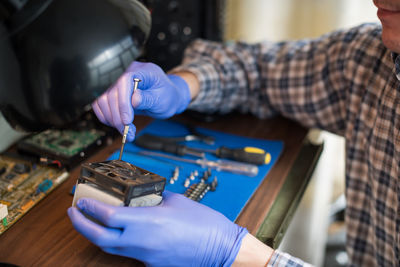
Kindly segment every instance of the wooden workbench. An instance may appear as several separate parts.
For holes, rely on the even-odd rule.
[[[293,122],[279,117],[266,120],[260,120],[248,115],[240,115],[234,114],[209,123],[201,122],[195,122],[186,116],[181,116],[176,119],[192,123],[202,127],[249,137],[283,140],[285,145],[281,157],[263,181],[235,222],[245,227],[262,241],[274,247],[278,245],[299,201],[321,151],[321,146],[310,146],[305,140],[308,130]],[[21,266],[141,266],[143,264],[132,259],[107,254],[77,233],[72,226],[67,214],[67,209],[71,206],[72,198],[70,192],[79,174],[80,168],[75,168],[70,173],[70,178],[36,206],[12,227],[0,236],[0,262],[5,262]],[[87,161],[100,161],[105,159],[120,147],[120,138],[91,157]],[[137,116],[134,121],[138,131],[147,125],[152,120],[146,117]]]

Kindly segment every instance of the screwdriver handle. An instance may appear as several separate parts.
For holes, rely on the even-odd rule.
[[[226,158],[231,159],[236,161],[245,162],[258,165],[261,165],[270,163],[271,159],[271,155],[267,152],[262,149],[254,147],[234,148],[230,148],[222,146],[217,149],[216,148],[215,154],[217,157],[222,158]]]
[[[156,136],[149,134],[144,134],[136,138],[135,143],[137,145],[144,148],[154,150],[158,150],[169,153],[181,156],[183,156],[187,154],[194,155],[200,157],[204,156],[203,155],[203,154],[198,152],[192,151],[186,146],[184,145],[169,141],[162,137]]]

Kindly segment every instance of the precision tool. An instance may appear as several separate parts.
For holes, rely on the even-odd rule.
[[[212,136],[210,136],[200,133],[194,126],[186,124],[178,123],[186,128],[189,133],[185,135],[176,137],[162,137],[164,138],[171,142],[175,142],[194,141],[198,141],[209,145],[213,145],[215,142],[215,138]]]
[[[223,146],[216,149],[197,148],[191,147],[186,146],[172,141],[170,137],[165,137],[148,134],[144,134],[136,138],[135,144],[146,149],[157,150],[182,156],[186,154],[196,156],[201,158],[205,156],[203,152],[211,153],[220,158],[224,158],[233,160],[243,162],[259,165],[268,164],[271,160],[271,154],[267,152],[260,148],[254,147],[234,148],[230,148]]]
[[[149,134],[144,134],[137,137],[135,141],[135,144],[141,147],[148,149],[154,150],[158,150],[169,153],[175,154],[181,156],[186,155],[190,155],[202,158],[205,154],[192,149],[186,146],[169,140],[169,138],[166,138]]]
[[[127,136],[129,129],[129,125],[125,125],[124,128],[122,140],[122,143],[118,160],[121,160],[124,148],[126,141]],[[134,83],[133,92],[134,94],[138,86],[138,84],[141,80],[137,78],[135,78],[133,79]]]
[[[236,161],[224,160],[220,160],[214,161],[208,160],[204,158],[194,160],[194,159],[179,158],[179,157],[164,154],[156,152],[148,151],[139,151],[138,154],[160,157],[168,158],[173,160],[191,163],[199,165],[204,168],[208,167],[214,169],[218,171],[223,171],[250,176],[256,176],[258,173],[258,166],[252,164],[235,162]]]
[[[215,138],[212,136],[208,136],[201,133],[197,131],[195,127],[191,125],[187,125],[186,123],[186,127],[190,133],[190,134],[187,135],[183,137],[184,141],[199,141],[207,144],[212,145],[215,143]]]

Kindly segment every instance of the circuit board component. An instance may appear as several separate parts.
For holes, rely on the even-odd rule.
[[[68,177],[68,172],[47,166],[41,166],[25,161],[4,156],[0,156],[0,218],[2,222],[0,225],[0,235],[4,232],[41,200],[60,184]]]
[[[8,224],[7,217],[8,213],[8,209],[6,205],[0,203],[0,219],[4,227],[5,225],[5,228]]]
[[[21,151],[30,153],[44,158],[48,158],[59,161],[59,162],[68,167],[72,167],[88,156],[89,153],[97,147],[102,146],[108,133],[101,130],[93,129],[74,130],[66,129],[50,129],[45,131],[28,137],[18,143],[18,149]]]

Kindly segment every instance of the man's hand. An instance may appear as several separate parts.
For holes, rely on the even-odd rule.
[[[133,141],[135,133],[135,128],[132,122],[134,118],[134,109],[137,114],[144,114],[156,118],[167,118],[184,111],[190,102],[191,98],[189,87],[185,80],[177,75],[166,75],[161,68],[154,64],[150,63],[133,62],[122,76],[118,80],[115,84],[111,87],[92,104],[93,110],[101,122],[107,125],[114,127],[122,133],[125,125],[129,125],[130,129],[127,137],[128,141]],[[141,80],[137,91],[133,93],[133,78],[137,78]]]
[[[232,222],[220,213],[178,194],[170,192],[164,192],[162,204],[152,207],[117,207],[108,205],[92,199],[80,199],[77,203],[79,210],[73,206],[67,211],[73,225],[77,231],[106,252],[138,259],[151,266],[229,266],[233,263],[241,245],[242,239],[247,235],[248,231]],[[83,213],[88,215],[99,221],[102,225],[96,223],[85,217]]]

